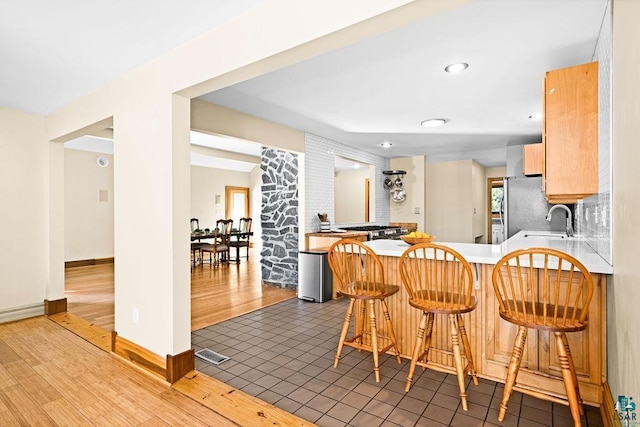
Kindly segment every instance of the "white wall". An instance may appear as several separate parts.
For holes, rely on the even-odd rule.
[[[369,178],[369,168],[363,168],[355,170],[339,171],[334,173],[334,189],[335,219],[330,222],[339,223],[361,223],[365,222],[365,180]]]
[[[504,167],[499,167],[485,168],[485,176],[488,180],[488,178],[505,177],[507,172],[506,170],[506,166],[502,166]]]
[[[225,219],[225,186],[233,186],[250,188],[250,199],[252,196],[250,174],[246,172],[242,172],[196,166],[191,166],[191,217],[199,218],[200,228],[214,228],[217,219]],[[220,203],[216,205],[215,200],[216,194],[220,199]],[[253,209],[249,214],[254,215]]]
[[[11,320],[13,318],[4,316],[2,312],[27,306],[39,306],[41,312],[48,282],[48,192],[48,168],[47,145],[45,137],[45,121],[43,117],[24,113],[0,107],[0,204],[0,321]]]
[[[460,242],[473,243],[472,216],[473,205],[472,192],[472,161],[468,160],[433,163],[426,163],[425,172],[425,231],[430,234],[435,235],[438,241],[447,242]]]
[[[430,203],[425,198],[425,164],[426,160],[424,156],[416,156],[414,157],[390,159],[390,170],[405,170],[407,173],[403,179],[403,187],[408,195],[403,203],[395,203],[390,200],[390,222],[415,222],[419,230],[425,230],[425,217],[426,203]],[[420,211],[416,214],[416,208]]]
[[[472,161],[472,175],[471,179],[472,193],[472,233],[473,237],[477,243],[486,243],[487,239],[487,189],[485,172],[485,168],[475,161]]]
[[[638,266],[638,244],[640,240],[640,193],[638,189],[640,154],[638,147],[638,137],[640,133],[639,108],[640,88],[638,81],[638,69],[640,65],[640,33],[637,29],[637,24],[640,19],[640,3],[635,0],[615,0],[613,7],[614,20],[613,51],[613,189],[612,198],[614,211],[613,224],[613,281],[607,284],[607,376],[614,399],[619,395],[631,396],[637,402],[640,397],[640,319],[637,313],[640,307],[640,270]]]
[[[65,261],[84,260],[104,258],[114,257],[113,172],[113,155],[70,149],[64,149],[65,198]],[[106,167],[99,167],[96,161],[98,157],[106,157],[110,164]],[[100,191],[107,191],[107,201],[99,200]]]
[[[261,191],[262,181],[262,171],[260,167],[256,167],[249,173],[250,189],[250,214],[253,220],[252,223],[252,232],[255,234],[249,239],[252,246],[257,248],[261,247],[262,237],[261,217],[262,201],[262,195]],[[256,253],[260,253],[257,250]]]

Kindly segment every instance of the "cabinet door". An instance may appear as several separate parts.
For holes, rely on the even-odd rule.
[[[538,143],[536,144],[529,144],[523,146],[523,174],[527,176],[534,175],[538,175],[542,174],[543,170],[543,160],[542,143]]]
[[[491,278],[492,266],[486,266],[484,293],[484,312],[485,320],[484,324],[485,330],[484,336],[485,340],[485,360],[483,360],[483,374],[505,381],[508,366],[510,360],[517,331],[517,326],[502,319],[499,314],[499,305],[492,284]],[[538,366],[538,331],[529,328],[521,365],[521,369],[537,370]]]
[[[603,340],[604,332],[602,328],[606,320],[606,308],[604,292],[604,278],[600,275],[592,275],[594,282],[594,293],[589,308],[589,324],[586,330],[579,332],[566,333],[578,379],[581,383],[581,392],[583,399],[590,401],[600,401],[599,391],[602,381],[603,363],[602,350],[606,344]],[[555,336],[547,331],[541,331],[539,335],[539,368],[540,372],[562,379],[560,364],[557,354],[557,348]],[[561,278],[566,284],[568,273]]]
[[[598,192],[598,71],[597,62],[557,70],[546,73],[544,99],[544,139],[545,161],[544,172],[545,190],[548,200],[555,203],[574,201]]]

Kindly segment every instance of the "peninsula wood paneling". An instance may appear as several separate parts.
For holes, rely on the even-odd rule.
[[[471,264],[479,287],[475,292],[479,304],[475,310],[464,316],[466,329],[470,340],[475,367],[479,376],[501,382],[505,380],[517,328],[499,317],[498,306],[491,279],[493,265]],[[587,404],[598,405],[602,402],[602,385],[605,378],[603,369],[606,362],[606,312],[605,275],[593,274],[595,289],[589,312],[589,328],[584,332],[567,334],[578,375],[582,397]],[[520,391],[530,390],[565,399],[564,384],[558,366],[555,344],[549,342],[548,333],[529,329],[525,352],[517,381]],[[401,355],[405,358],[410,358],[422,313],[409,305],[407,295],[402,285],[398,269],[398,257],[379,256],[384,266],[386,283],[401,285],[400,291],[387,300]],[[444,315],[435,318],[429,362],[433,368],[454,372],[448,321]],[[377,312],[378,328],[383,334],[388,335],[381,312]]]

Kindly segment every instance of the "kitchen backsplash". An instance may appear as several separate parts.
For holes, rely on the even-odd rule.
[[[592,248],[608,262],[612,265],[612,244],[611,240],[612,232],[611,220],[613,207],[611,203],[611,83],[612,41],[611,3],[609,0],[593,59],[599,63],[599,150],[598,154],[599,158],[599,193],[578,203],[576,209],[576,222],[578,232],[584,235]]]
[[[600,193],[581,202],[576,205],[576,220],[578,232],[586,237],[589,245],[608,262],[612,265],[611,248],[611,220],[610,193]]]
[[[336,155],[365,163],[374,165],[376,171],[375,182],[371,182],[375,189],[375,223],[386,225],[390,220],[390,206],[389,191],[385,189],[382,183],[382,171],[389,169],[390,163],[389,159],[336,142],[326,138],[307,133],[305,139],[305,232],[314,232],[319,230],[319,220],[316,214],[320,212],[329,214],[329,222],[335,223],[334,184],[334,168]]]

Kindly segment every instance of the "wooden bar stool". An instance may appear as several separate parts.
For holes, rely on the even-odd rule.
[[[373,355],[376,382],[380,382],[379,355],[384,353],[393,348],[399,364],[401,363],[397,343],[387,305],[384,299],[400,291],[398,286],[384,284],[383,264],[373,250],[357,241],[349,239],[342,239],[331,246],[329,251],[328,260],[331,268],[339,283],[339,294],[349,298],[349,304],[343,325],[334,364],[337,369],[344,344],[360,350],[371,351]],[[385,319],[388,336],[382,335],[378,329],[375,302],[380,304]],[[359,301],[360,315],[359,322],[354,322],[354,336],[347,340],[347,335],[356,302]],[[366,306],[365,302],[369,305],[370,330],[366,332],[365,323]],[[390,343],[380,349],[378,339],[387,339]],[[363,337],[369,336],[369,343]]]
[[[575,368],[566,336],[567,332],[583,331],[587,326],[587,315],[593,292],[593,279],[583,264],[566,253],[548,248],[532,248],[512,252],[506,255],[495,265],[492,276],[493,285],[499,304],[499,313],[501,318],[518,326],[498,417],[499,421],[503,420],[506,412],[509,398],[515,385],[529,328],[548,331],[554,334],[568,402],[545,394],[524,389],[518,390],[538,398],[569,405],[575,427],[581,425],[580,415],[584,413]]]
[[[464,410],[468,410],[465,385],[466,374],[471,373],[474,384],[478,385],[470,344],[464,325],[462,314],[470,312],[476,308],[477,300],[473,293],[473,277],[470,265],[460,254],[448,247],[432,243],[413,245],[402,254],[399,263],[400,276],[409,298],[409,304],[423,312],[413,351],[405,391],[410,390],[416,366],[432,367],[427,365],[435,314],[446,314],[449,320],[454,361],[460,392],[461,403]],[[460,345],[461,338],[464,355],[467,362],[463,367]]]

